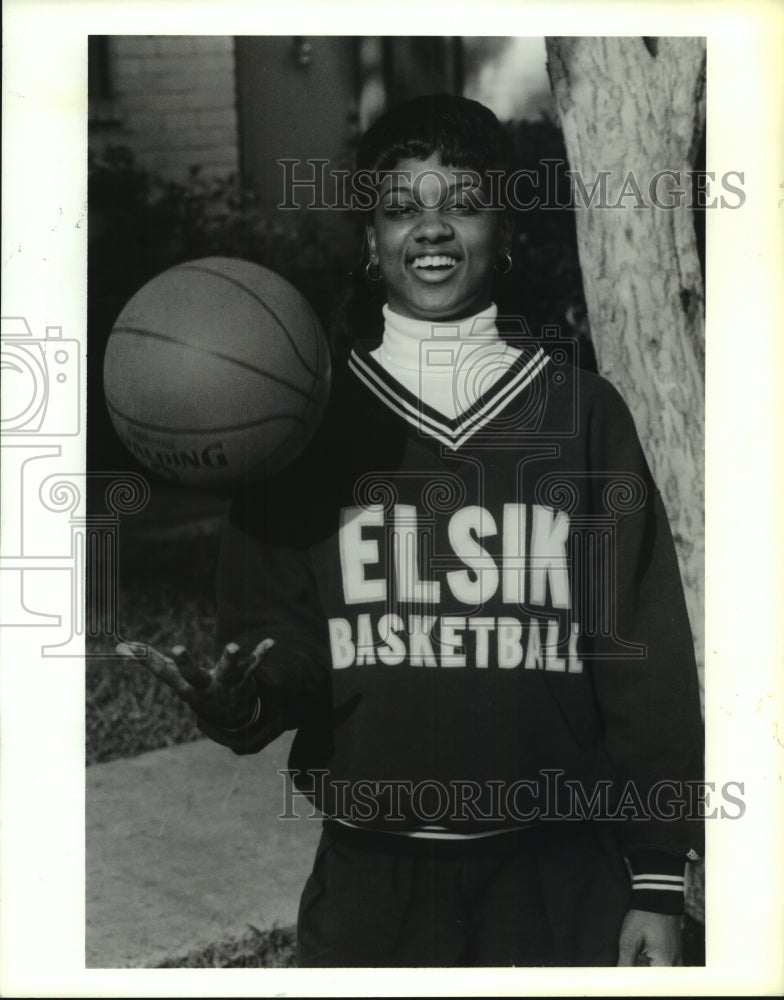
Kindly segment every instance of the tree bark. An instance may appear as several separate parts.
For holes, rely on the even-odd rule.
[[[619,389],[633,413],[640,437],[669,516],[677,548],[702,680],[704,651],[704,293],[690,202],[690,175],[705,121],[705,40],[697,38],[547,38],[548,69],[571,168],[581,176],[588,198],[576,189],[576,231],[590,327],[599,370]],[[659,171],[675,171],[681,183],[665,175],[659,182],[658,199],[649,187]],[[590,197],[593,181],[604,176],[608,188],[603,208],[600,188]],[[685,194],[676,208],[656,207],[675,199],[676,188]]]

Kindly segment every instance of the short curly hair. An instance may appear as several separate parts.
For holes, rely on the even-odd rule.
[[[438,152],[443,165],[475,171],[484,177],[488,171],[511,172],[515,166],[515,147],[510,135],[491,110],[477,101],[450,94],[418,96],[397,106],[383,115],[367,130],[358,147],[356,159],[357,170],[376,172],[390,170],[403,159],[426,159]]]

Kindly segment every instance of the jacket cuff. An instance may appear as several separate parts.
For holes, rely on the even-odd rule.
[[[202,733],[214,741],[232,750],[235,754],[242,755],[257,753],[279,736],[283,730],[269,723],[258,722],[253,725],[237,730],[219,726],[202,717],[197,717],[197,726]]]
[[[632,893],[631,908],[664,914],[681,915],[684,911],[684,894],[685,858],[653,850],[636,851],[628,860],[632,870]]]
[[[227,747],[237,754],[242,755],[258,752],[279,736],[285,730],[271,715],[266,697],[259,693],[259,678],[253,677],[248,693],[246,719],[238,726],[229,726],[202,716],[197,716],[197,725],[200,731],[216,742]]]

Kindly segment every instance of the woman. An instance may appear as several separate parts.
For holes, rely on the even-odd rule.
[[[171,659],[152,652],[147,665],[194,707],[203,732],[239,753],[257,752],[286,729],[298,729],[289,761],[298,787],[308,792],[326,817],[314,868],[303,893],[298,924],[299,965],[384,966],[677,964],[685,858],[697,856],[699,831],[677,813],[684,782],[700,776],[699,706],[691,640],[669,527],[627,409],[605,380],[570,367],[560,341],[548,352],[530,336],[510,345],[499,335],[494,278],[510,268],[512,225],[501,182],[515,163],[505,133],[489,110],[462,97],[418,98],[383,117],[366,133],[357,166],[373,176],[376,198],[366,221],[365,311],[354,296],[345,311],[353,338],[347,363],[337,366],[328,414],[308,451],[275,478],[246,485],[234,502],[222,549],[218,580],[220,660],[211,671],[190,664],[182,648]]]

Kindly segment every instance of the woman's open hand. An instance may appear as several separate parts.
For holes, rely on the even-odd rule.
[[[208,669],[193,663],[184,646],[174,646],[167,657],[144,643],[124,642],[117,645],[116,651],[134,661],[143,663],[149,671],[168,686],[200,716],[217,726],[229,729],[240,729],[257,719],[260,708],[253,678],[253,671],[265,653],[274,643],[273,639],[267,638],[257,645],[249,657],[239,660],[239,646],[234,643],[227,644],[218,662]]]

